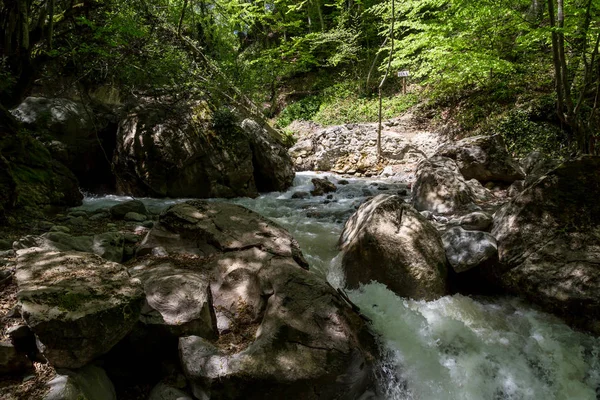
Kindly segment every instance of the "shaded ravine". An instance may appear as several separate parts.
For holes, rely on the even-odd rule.
[[[349,293],[352,299],[373,322],[373,330],[380,335],[384,356],[380,363],[378,380],[383,399],[469,399],[596,399],[600,394],[600,339],[572,330],[557,318],[537,310],[517,299],[501,298],[472,298],[459,295],[448,296],[432,302],[411,301],[397,297],[382,284],[372,283]],[[328,279],[335,286],[342,285],[343,280],[340,272],[336,244],[344,222],[366,197],[380,193],[406,194],[406,183],[369,179],[348,179],[348,184],[341,184],[339,175],[308,173],[298,173],[293,187],[286,192],[265,194],[255,199],[235,199],[230,201],[243,205],[277,222],[290,231],[298,241],[313,271]],[[295,192],[307,192],[312,189],[311,178],[327,176],[339,186],[330,200],[324,197],[291,198]],[[118,196],[86,197],[82,209],[91,210],[107,207],[131,198]],[[170,205],[185,200],[142,199],[150,211],[157,212]]]

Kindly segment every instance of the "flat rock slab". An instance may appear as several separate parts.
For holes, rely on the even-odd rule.
[[[24,319],[38,339],[42,352],[52,365],[58,368],[78,368],[84,366],[96,357],[107,352],[130,331],[138,319],[144,297],[141,284],[138,279],[132,279],[122,265],[104,260],[98,256],[89,253],[44,251],[33,248],[19,251],[15,276],[18,287],[17,297],[22,309]]]
[[[78,370],[61,370],[57,376],[48,383],[50,389],[43,400],[117,400],[115,389],[112,383],[103,369],[93,365],[89,365]]]
[[[146,237],[138,250],[138,254],[150,254],[154,248],[160,247],[167,254],[188,254],[207,255],[225,252],[242,250],[253,247],[258,247],[272,254],[284,257],[291,257],[304,267],[308,266],[302,255],[296,240],[285,230],[273,222],[244,207],[233,204],[194,200],[174,205],[161,214],[158,225]]]

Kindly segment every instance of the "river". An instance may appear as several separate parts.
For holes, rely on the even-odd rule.
[[[397,297],[382,284],[371,283],[349,293],[350,297],[373,322],[372,328],[380,337],[384,358],[379,362],[378,381],[384,400],[435,400],[600,399],[600,339],[572,330],[557,318],[539,311],[515,298],[473,298],[460,295],[448,296],[432,302],[412,301]],[[348,180],[348,184],[340,184],[341,177],[332,174],[298,173],[293,188],[286,192],[265,194],[255,199],[235,199],[230,201],[243,205],[275,221],[290,231],[298,241],[313,271],[327,279],[335,286],[343,285],[336,244],[344,222],[367,196],[382,193],[404,193],[405,183],[363,178]],[[310,180],[316,176],[327,176],[339,186],[330,200],[325,197],[292,198],[293,193],[312,189]],[[130,198],[115,196],[87,197],[82,208],[89,210],[106,207]],[[151,211],[157,212],[169,205],[185,200],[142,199]]]

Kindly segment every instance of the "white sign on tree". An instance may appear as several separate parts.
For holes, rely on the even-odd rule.
[[[401,77],[406,77],[410,76],[410,74],[408,70],[401,70],[403,71],[398,71],[398,75],[396,76]]]

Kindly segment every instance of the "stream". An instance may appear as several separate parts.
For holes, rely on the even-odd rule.
[[[515,298],[473,298],[460,295],[448,296],[432,302],[406,300],[395,295],[382,284],[371,283],[349,293],[350,297],[373,322],[373,330],[380,336],[384,357],[379,361],[378,382],[384,400],[418,400],[591,399],[600,399],[600,339],[572,330],[557,318],[537,310]],[[293,187],[287,192],[265,194],[255,199],[239,199],[227,200],[247,207],[275,221],[290,231],[298,241],[313,271],[327,279],[336,287],[344,286],[336,244],[345,221],[367,197],[381,193],[404,193],[407,184],[383,179],[347,179],[347,184],[340,184],[341,177],[332,174],[305,172],[297,174]],[[324,197],[291,198],[295,192],[308,192],[312,189],[311,178],[326,176],[339,187],[330,200]],[[81,208],[89,211],[108,207],[131,198],[118,196],[86,197]],[[170,205],[185,200],[141,199],[150,211],[157,212]]]

